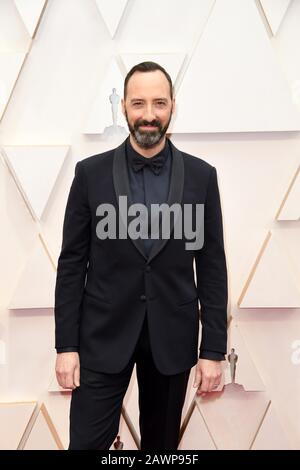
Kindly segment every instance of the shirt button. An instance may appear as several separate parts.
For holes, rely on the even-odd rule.
[[[142,294],[140,297],[141,302],[142,301],[145,301],[146,299],[146,295]]]

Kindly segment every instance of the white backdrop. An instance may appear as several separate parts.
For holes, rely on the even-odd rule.
[[[229,315],[229,348],[234,347],[239,355],[236,384],[230,384],[228,363],[224,363],[224,389],[196,401],[190,382],[182,419],[182,449],[255,449],[300,448],[300,174],[300,54],[300,0],[187,0],[148,1],[144,0],[0,0],[0,214],[1,218],[0,249],[0,448],[65,448],[68,443],[68,413],[70,394],[59,390],[54,377],[55,352],[54,347],[53,291],[56,264],[61,244],[61,230],[67,196],[77,161],[116,146],[121,140],[108,140],[102,130],[113,123],[108,98],[114,85],[121,97],[124,77],[132,65],[143,60],[156,60],[170,72],[176,87],[177,113],[171,124],[172,140],[178,148],[204,159],[216,167],[222,202],[230,294]],[[120,424],[120,436],[125,448],[136,448],[139,436],[136,380],[134,374],[124,402],[124,412]],[[119,125],[126,126],[119,110]]]

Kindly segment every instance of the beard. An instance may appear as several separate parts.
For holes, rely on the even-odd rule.
[[[135,122],[133,126],[129,123],[127,112],[125,110],[125,115],[129,130],[136,143],[142,148],[146,149],[150,149],[159,144],[165,135],[170,123],[172,115],[171,111],[167,124],[163,127],[160,121],[156,119],[150,122],[140,119]],[[152,126],[156,126],[158,130],[150,131],[145,131],[140,129],[140,126],[148,126],[146,125]]]

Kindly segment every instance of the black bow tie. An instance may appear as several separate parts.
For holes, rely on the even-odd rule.
[[[163,155],[158,155],[156,156],[147,158],[142,156],[133,156],[132,161],[132,166],[135,172],[139,171],[140,170],[145,166],[149,166],[153,172],[154,174],[159,175],[163,166],[165,162],[165,156]]]

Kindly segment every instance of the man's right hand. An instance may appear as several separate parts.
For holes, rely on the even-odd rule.
[[[80,386],[80,365],[79,356],[78,352],[63,352],[57,354],[55,370],[58,383],[62,388],[69,389],[74,389]]]

